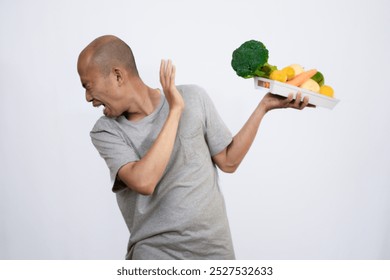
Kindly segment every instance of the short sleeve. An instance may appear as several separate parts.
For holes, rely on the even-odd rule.
[[[90,133],[90,136],[93,144],[98,151],[100,155],[105,161],[110,171],[111,182],[113,186],[113,190],[114,192],[125,187],[125,185],[117,179],[117,174],[120,168],[124,165],[130,162],[138,161],[139,158],[134,150],[126,141],[122,133],[119,129],[114,127],[110,122],[116,120],[109,120],[102,118],[98,120],[98,121]]]
[[[217,154],[223,150],[231,143],[232,139],[232,135],[230,131],[223,121],[216,109],[211,99],[205,90],[201,89],[200,94],[202,99],[205,118],[205,135],[209,148],[211,156],[213,156]]]

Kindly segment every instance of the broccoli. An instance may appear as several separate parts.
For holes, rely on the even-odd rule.
[[[268,51],[263,43],[255,40],[251,40],[245,42],[238,48],[233,52],[231,64],[237,75],[246,78],[250,78],[256,76],[264,77],[268,77],[271,71],[276,69],[276,66],[273,66],[267,63],[268,59]]]

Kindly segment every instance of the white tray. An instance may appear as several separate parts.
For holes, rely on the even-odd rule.
[[[297,92],[300,91],[302,94],[302,98],[308,95],[309,99],[309,103],[317,106],[332,109],[336,106],[339,101],[338,99],[333,98],[314,92],[294,86],[284,83],[264,78],[256,77],[254,78],[255,88],[257,89],[261,89],[271,93],[287,97],[291,93],[293,93],[295,98]]]

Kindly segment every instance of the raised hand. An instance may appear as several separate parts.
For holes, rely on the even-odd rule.
[[[171,111],[177,111],[181,113],[184,109],[185,104],[183,99],[181,95],[177,89],[175,83],[175,79],[176,69],[171,60],[166,61],[162,59],[160,67],[160,82],[162,86],[164,93],[169,105]]]

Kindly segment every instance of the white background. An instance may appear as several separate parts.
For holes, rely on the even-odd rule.
[[[388,88],[390,39],[388,13],[390,6],[387,1],[312,1],[308,0],[280,1],[221,0],[171,1],[26,1],[0,0],[0,259],[123,259],[127,244],[128,232],[110,188],[108,169],[90,142],[89,131],[102,112],[86,103],[76,70],[78,53],[93,39],[104,34],[116,34],[132,47],[142,79],[152,87],[157,87],[160,58],[172,58],[177,67],[177,84],[196,83],[206,88],[227,125],[236,134],[263,96],[254,88],[252,80],[245,80],[236,76],[230,65],[232,51],[246,40],[255,39],[262,41],[270,52],[269,62],[281,67],[294,63],[320,70],[341,101],[333,111],[325,109],[286,110],[272,111],[264,119],[257,137],[248,155],[235,174],[221,174],[221,186],[225,196],[237,259],[390,259],[390,94]]]

